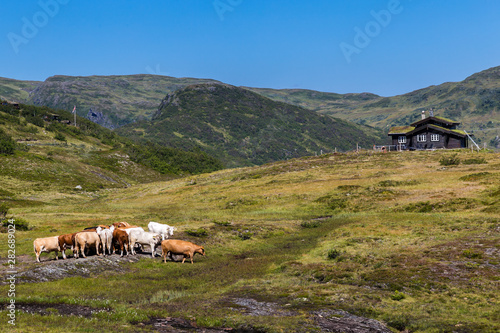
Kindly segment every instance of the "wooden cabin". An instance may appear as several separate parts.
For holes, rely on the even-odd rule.
[[[468,135],[465,131],[456,129],[460,123],[452,120],[441,117],[436,117],[431,113],[431,117],[426,117],[424,111],[422,111],[422,119],[407,126],[395,126],[390,129],[388,135],[391,136],[392,142],[399,150],[414,150],[437,149],[443,149],[468,148]]]

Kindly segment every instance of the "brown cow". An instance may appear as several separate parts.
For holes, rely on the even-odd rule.
[[[129,245],[129,239],[128,234],[126,231],[116,228],[113,232],[113,243],[116,244],[117,242],[120,247],[121,252],[121,256],[123,256],[124,250],[125,247],[128,256],[130,250]]]
[[[76,233],[71,233],[73,234],[67,234],[58,236],[58,240],[61,253],[62,251],[63,259],[66,259],[65,250],[69,248],[73,251],[73,255],[74,253],[74,241]]]
[[[187,241],[178,240],[174,240],[168,239],[161,242],[162,253],[162,257],[164,257],[164,261],[166,264],[166,260],[168,253],[175,255],[184,255],[182,262],[183,264],[186,258],[190,258],[192,265],[193,263],[193,259],[195,252],[205,256],[205,252],[204,247],[195,244]]]
[[[111,225],[115,226],[115,228],[119,228],[130,227],[130,224],[126,222],[116,222]]]

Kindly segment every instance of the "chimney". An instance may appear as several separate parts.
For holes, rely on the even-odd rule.
[[[422,110],[422,120],[425,119],[425,110]]]

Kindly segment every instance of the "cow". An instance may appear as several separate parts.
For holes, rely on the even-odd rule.
[[[118,228],[116,228],[113,232],[113,243],[117,243],[120,247],[121,252],[121,256],[123,256],[124,251],[124,247],[127,252],[127,256],[129,253],[129,249],[130,251],[129,245],[130,241],[129,240],[128,233],[122,229]]]
[[[130,227],[130,224],[126,222],[116,222],[111,225],[115,227],[115,228],[119,228]]]
[[[110,255],[115,252],[114,251],[114,247],[112,252],[113,235],[113,232],[115,228],[113,225],[110,228],[104,229],[97,231],[100,237],[103,251],[103,254],[106,255],[106,249],[108,250],[108,254]]]
[[[56,256],[55,259],[58,260],[58,253],[60,250],[58,236],[51,236],[53,237],[39,238],[35,239],[33,243],[35,255],[36,255],[36,262],[40,262],[40,254],[43,252],[56,252]]]
[[[131,253],[135,255],[135,251],[134,247],[136,243],[143,245],[149,245],[151,249],[151,254],[153,258],[155,256],[156,248],[161,242],[161,238],[159,234],[154,233],[135,230],[132,230],[129,234],[130,243],[130,247]]]
[[[58,236],[58,240],[59,246],[63,256],[63,259],[67,259],[65,252],[65,250],[69,248],[73,251],[73,255],[74,253],[74,237],[76,236],[76,232],[71,234],[66,234]]]
[[[173,236],[173,231],[177,229],[175,228],[165,224],[161,224],[156,222],[151,221],[150,223],[149,221],[148,228],[149,232],[160,234],[162,238],[162,241],[170,237],[168,236]]]
[[[169,253],[172,255],[184,255],[182,262],[183,264],[186,258],[190,258],[192,265],[193,263],[193,259],[195,252],[205,256],[205,252],[204,247],[195,244],[187,241],[177,240],[165,240],[161,241],[162,255],[166,264],[166,259]]]
[[[130,250],[131,243],[130,245],[130,232],[134,231],[141,232],[145,232],[143,228],[142,227],[134,226],[130,226],[130,225],[126,227],[119,227],[119,229],[124,230],[127,234],[129,237],[129,243],[128,245]]]
[[[103,230],[98,226],[97,231],[83,232],[78,232],[75,236],[75,245],[74,250],[75,254],[75,258],[79,257],[80,252],[85,259],[86,257],[85,250],[91,247],[91,246],[95,246],[97,255],[100,255],[99,250],[99,246],[101,242],[99,234],[97,233]]]

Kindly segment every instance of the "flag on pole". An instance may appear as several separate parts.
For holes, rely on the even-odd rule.
[[[76,106],[74,106],[74,109],[72,111],[73,114],[76,113]]]

